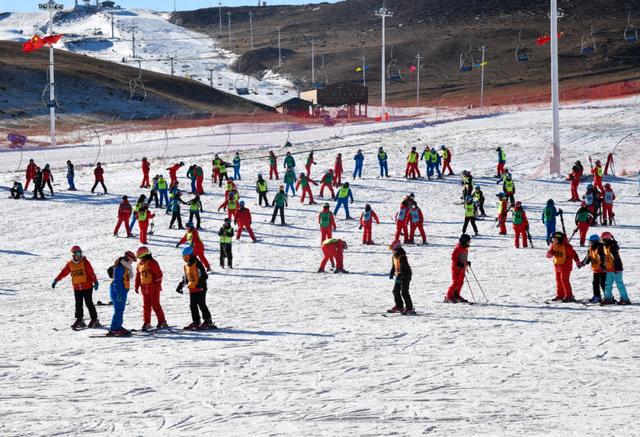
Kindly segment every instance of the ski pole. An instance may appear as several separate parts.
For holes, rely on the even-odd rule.
[[[488,300],[480,283],[471,266],[469,266],[469,269],[474,277],[481,292],[484,298],[485,302],[489,303],[488,302]]]
[[[477,302],[471,287],[470,284],[469,280],[465,274],[465,279],[467,283],[469,290],[473,299],[474,303],[478,303]]]

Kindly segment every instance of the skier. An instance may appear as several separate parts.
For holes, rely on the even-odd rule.
[[[159,175],[155,175],[152,179],[150,184],[149,205],[150,205],[152,201],[154,202],[155,206],[153,207],[158,208],[159,208],[158,184]]]
[[[400,313],[403,315],[416,315],[409,290],[412,277],[412,271],[405,251],[399,241],[395,241],[388,247],[392,252],[392,266],[389,275],[389,279],[395,279],[393,293],[395,305],[390,309],[386,311],[389,313]]]
[[[147,244],[147,235],[149,224],[149,220],[156,216],[152,212],[148,210],[148,204],[143,204],[135,215],[137,219],[139,227],[140,232],[139,239],[142,244]]]
[[[114,230],[114,236],[117,236],[120,227],[123,222],[125,227],[127,238],[131,236],[131,229],[129,225],[129,221],[131,217],[132,213],[132,207],[128,200],[128,196],[122,196],[122,201],[119,206],[118,211],[118,218],[117,223]]]
[[[506,235],[507,233],[506,225],[507,215],[509,209],[507,205],[507,201],[505,197],[504,193],[501,192],[496,195],[498,198],[498,216],[495,218],[498,223],[499,231],[499,235]]]
[[[341,188],[339,188],[336,196],[337,202],[336,206],[333,213],[336,217],[339,210],[342,206],[345,211],[347,220],[351,219],[348,203],[350,199],[352,205],[354,201],[353,195],[348,182],[345,182]]]
[[[335,193],[333,187],[333,182],[334,176],[333,171],[334,170],[330,169],[322,176],[321,183],[321,184],[319,196],[322,198],[324,193],[324,189],[327,188],[331,193],[331,198],[334,199],[335,197]]]
[[[168,192],[168,187],[167,182],[163,175],[159,175],[157,182],[157,187],[159,195],[159,208],[168,207],[169,203]]]
[[[287,169],[284,176],[284,182],[286,186],[286,193],[287,193],[291,192],[292,197],[295,197],[296,193],[296,190],[294,185],[296,180],[295,174],[292,168],[287,168]]]
[[[183,259],[185,263],[183,267],[184,274],[182,279],[175,290],[179,293],[183,295],[183,289],[186,285],[189,291],[190,303],[190,309],[193,322],[183,328],[185,330],[194,330],[217,329],[212,321],[211,314],[206,304],[207,282],[208,276],[203,265],[194,254],[192,247],[188,247],[182,250]],[[200,314],[202,312],[202,324]]]
[[[276,156],[273,151],[269,151],[269,179],[271,180],[275,177],[276,181],[277,180],[279,179],[277,167],[277,160]]]
[[[410,178],[415,179],[421,177],[420,171],[418,167],[419,155],[417,151],[416,152],[416,147],[411,147],[411,151],[409,153],[407,157],[407,162],[405,172],[405,178]]]
[[[185,163],[181,161],[166,169],[169,171],[170,183],[172,185],[177,182],[177,171],[186,164],[183,164]]]
[[[615,215],[613,211],[613,202],[615,201],[616,197],[609,183],[604,184],[604,192],[602,195],[602,224],[606,226],[609,225],[609,226],[613,225]]]
[[[204,171],[202,167],[198,165],[195,165],[194,172],[196,180],[196,193],[199,195],[203,195],[205,194],[203,186],[204,178]]]
[[[546,227],[546,239],[547,245],[551,245],[551,240],[556,231],[556,217],[562,214],[563,210],[557,210],[554,203],[553,199],[549,199],[545,207],[542,212],[542,222]]]
[[[595,166],[596,167],[592,167],[591,172],[593,176],[593,183],[594,187],[598,189],[600,192],[604,192],[604,188],[602,184],[602,178],[604,174],[604,170],[602,167],[601,161],[596,159]]]
[[[361,214],[360,219],[360,224],[359,229],[364,229],[363,234],[363,244],[368,245],[373,245],[375,244],[372,239],[372,225],[374,220],[379,226],[380,222],[376,213],[372,209],[370,204],[365,204],[365,211]]]
[[[197,195],[186,203],[189,205],[189,217],[188,222],[193,224],[193,219],[196,218],[196,229],[201,230],[201,218],[199,214],[203,212],[203,208],[200,196],[196,194]]]
[[[294,173],[295,175],[295,169],[296,163],[294,158],[291,154],[291,152],[287,152],[284,161],[284,168],[288,170],[290,168]]]
[[[37,165],[35,163],[33,159],[30,159],[25,171],[26,178],[26,182],[24,186],[24,190],[28,190],[29,184],[34,178],[35,177]]]
[[[409,221],[410,207],[410,203],[408,197],[401,202],[400,208],[395,217],[396,227],[396,231],[394,241],[400,241],[400,235],[402,235],[404,240],[405,245],[409,240],[409,234],[407,229],[407,225]]]
[[[132,216],[129,225],[129,232],[133,231],[133,227],[136,222],[137,218],[137,214],[145,203],[146,197],[144,194],[141,194],[132,209]],[[147,205],[148,207],[148,202]]]
[[[305,164],[306,176],[310,178],[310,176],[312,165],[315,165],[316,163],[314,159],[314,153],[312,150],[309,154]]]
[[[184,229],[182,222],[181,212],[180,207],[180,203],[187,204],[181,198],[181,191],[176,191],[173,196],[169,204],[169,208],[172,214],[171,221],[170,219],[169,229],[172,229],[173,224],[177,221],[178,229]]]
[[[355,165],[353,173],[353,178],[355,181],[356,177],[362,178],[362,174],[364,159],[365,159],[361,149],[359,149],[354,157]]]
[[[95,181],[90,193],[94,193],[96,188],[100,183],[104,191],[104,194],[107,194],[107,187],[105,186],[104,179],[104,170],[102,167],[100,162],[98,162],[95,169],[94,170],[94,179]]]
[[[476,237],[478,234],[478,230],[476,225],[475,214],[474,206],[472,197],[468,194],[465,198],[464,205],[465,215],[464,224],[462,229],[462,233],[465,234],[467,229],[468,224],[471,223],[473,229]]]
[[[74,329],[79,329],[85,327],[83,316],[83,303],[88,309],[90,316],[89,328],[93,328],[100,327],[97,312],[92,299],[93,290],[98,290],[99,284],[91,264],[83,255],[81,248],[76,245],[71,248],[72,259],[67,263],[54,280],[51,285],[54,290],[58,282],[67,276],[71,274],[71,282],[73,287],[75,300],[75,321],[70,327]]]
[[[513,180],[511,174],[507,173],[505,173],[505,179],[503,183],[503,193],[504,191],[506,197],[510,204],[511,205],[515,204],[515,185]]]
[[[225,217],[223,226],[219,230],[218,234],[220,238],[219,237],[220,247],[220,267],[224,269],[225,268],[225,264],[224,260],[227,259],[228,266],[231,270],[233,268],[232,263],[233,259],[232,250],[232,243],[234,232],[233,228],[231,226],[231,220]]]
[[[587,233],[589,229],[593,217],[589,211],[587,207],[586,202],[582,201],[581,206],[576,213],[575,218],[576,229],[575,229],[573,234],[579,231],[580,241],[580,246],[584,248]]]
[[[142,160],[141,164],[141,168],[143,173],[143,178],[141,183],[140,188],[150,188],[150,182],[149,178],[150,168],[150,164],[146,157],[143,157]]]
[[[74,166],[70,160],[67,160],[67,175],[66,173],[67,181],[69,186],[68,190],[71,191],[76,191],[76,188],[74,183],[74,179],[75,175]]]
[[[234,172],[234,177],[233,175],[234,180],[241,180],[240,169],[241,163],[241,159],[239,153],[240,152],[236,152],[234,157],[232,161]]]
[[[219,211],[222,209],[227,211],[227,215],[229,219],[233,219],[235,223],[235,216],[237,211],[239,198],[236,191],[232,189],[226,191],[225,199],[222,204],[219,205],[218,210]]]
[[[256,183],[256,191],[258,194],[258,198],[259,206],[263,206],[262,204],[264,200],[264,207],[269,207],[269,203],[267,198],[268,186],[267,182],[263,178],[262,174],[258,174],[258,179]]]
[[[14,182],[12,187],[10,190],[10,196],[12,199],[16,199],[25,198],[24,194],[24,190],[22,185],[21,182],[15,181]]]
[[[330,209],[329,203],[325,203],[322,210],[319,214],[318,218],[318,222],[320,226],[321,238],[321,243],[328,239],[332,239],[332,230],[337,230],[334,216]]]
[[[576,161],[572,168],[572,172],[567,176],[567,180],[571,181],[570,182],[571,192],[571,197],[568,201],[581,201],[578,193],[578,189],[582,173],[581,169],[578,166],[579,161]]]
[[[442,173],[444,174],[447,169],[449,170],[448,176],[449,175],[454,175],[451,166],[452,153],[451,150],[444,145],[441,145],[442,155],[443,164]]]
[[[462,179],[461,183],[463,187],[462,199],[472,195],[474,185],[473,182],[473,177],[470,171],[464,170],[463,169],[462,175]]]
[[[592,184],[587,184],[586,191],[582,198],[582,199],[586,204],[587,208],[592,215],[596,218],[597,212],[597,207],[598,197],[599,193],[595,190]]]
[[[605,298],[602,302],[602,306],[617,303],[613,297],[613,283],[615,282],[620,295],[618,305],[631,305],[625,285],[623,281],[623,264],[620,256],[618,243],[610,232],[602,232],[601,237],[604,247],[604,264],[606,269],[605,294]]]
[[[377,157],[378,157],[379,166],[380,170],[380,177],[389,177],[388,170],[388,157],[387,153],[383,150],[383,147],[379,147],[378,153]]]
[[[45,164],[45,166],[43,170],[42,171],[42,183],[43,187],[48,186],[51,196],[54,196],[53,188],[52,187],[52,183],[54,180],[49,164]]]
[[[334,185],[335,187],[339,187],[342,183],[341,179],[343,171],[342,157],[342,153],[338,153],[335,160],[334,167],[334,172],[335,180]]]
[[[42,173],[39,167],[36,167],[34,175],[32,179],[34,183],[33,199],[45,200],[45,197],[43,191],[43,185],[44,187]]]
[[[410,233],[409,240],[409,244],[414,244],[414,238],[416,229],[418,230],[422,239],[422,245],[427,245],[426,234],[423,226],[424,224],[424,220],[423,213],[416,203],[412,203],[409,213]]]
[[[196,194],[196,182],[195,169],[196,165],[195,164],[191,165],[190,165],[187,171],[186,176],[190,181],[191,185],[191,194]]]
[[[464,233],[459,237],[459,241],[454,249],[451,256],[451,265],[452,283],[448,289],[444,301],[446,303],[464,303],[469,302],[460,295],[464,283],[466,271],[471,262],[468,259],[468,255],[471,239],[472,238],[468,235]]]
[[[187,230],[185,234],[179,241],[176,245],[176,248],[185,243],[186,243],[193,249],[193,253],[200,261],[205,267],[209,272],[211,269],[210,265],[205,255],[205,248],[204,244],[200,238],[198,230],[194,226],[193,222],[189,221],[186,225]]]
[[[580,269],[580,260],[573,248],[569,243],[564,233],[559,231],[554,234],[551,247],[547,253],[547,258],[553,258],[556,281],[557,295],[551,300],[555,301],[570,302],[575,302],[572,290],[570,279],[572,268],[572,262],[573,260]]]
[[[313,195],[310,187],[310,183],[317,186],[318,184],[310,178],[305,175],[306,174],[301,172],[295,188],[297,189],[302,185],[301,203],[304,203],[305,197],[307,194],[309,197],[309,206],[316,203],[313,199]]]
[[[274,197],[272,204],[274,207],[272,218],[270,222],[271,224],[275,224],[275,220],[279,211],[282,225],[285,225],[284,210],[285,205],[288,207],[287,196],[284,190],[284,186],[280,185],[279,190]]]
[[[108,269],[109,275],[112,279],[110,287],[110,297],[113,304],[113,314],[111,324],[107,336],[128,336],[132,333],[123,327],[123,316],[127,301],[127,297],[130,287],[130,281],[133,275],[133,269],[132,265],[136,260],[135,254],[130,251],[126,251],[124,256],[117,258],[113,265]]]
[[[431,147],[430,159],[428,164],[430,171],[430,176],[434,176],[434,171],[438,174],[437,178],[442,180],[442,174],[440,170],[441,161],[441,157],[437,152],[435,148]]]
[[[518,248],[520,247],[519,241],[521,236],[523,243],[523,247],[526,248],[528,247],[528,243],[527,234],[529,229],[529,225],[527,217],[525,212],[520,201],[517,201],[512,212],[512,221],[514,232],[514,237],[515,247]]]
[[[497,147],[496,152],[498,152],[498,161],[496,169],[496,178],[500,178],[503,175],[506,162],[506,154],[502,149],[501,147]]]
[[[420,160],[424,160],[425,162],[425,170],[429,181],[430,179],[431,181],[431,176],[433,176],[433,170],[432,166],[431,161],[432,156],[431,149],[427,144],[420,157]]]
[[[487,216],[484,209],[485,198],[480,186],[481,185],[476,185],[472,195],[473,200],[476,211],[480,211],[480,216],[485,217]]]
[[[324,273],[327,262],[335,263],[334,273],[349,273],[344,269],[343,260],[343,253],[348,247],[347,242],[340,239],[335,239],[328,239],[322,242],[322,250],[324,255],[317,273]]]
[[[591,264],[593,275],[592,283],[593,295],[589,302],[594,303],[599,303],[602,301],[601,294],[605,292],[606,275],[606,271],[604,263],[605,258],[604,251],[604,246],[601,241],[600,236],[594,234],[589,237],[589,247],[585,257],[580,264],[581,267]]]
[[[257,241],[255,237],[254,233],[252,229],[252,220],[251,213],[249,209],[245,207],[245,202],[240,200],[239,204],[239,208],[236,214],[236,219],[238,226],[238,228],[236,236],[236,240],[239,240],[243,230],[245,228],[254,244]]]
[[[164,312],[160,303],[160,295],[162,288],[162,282],[163,274],[158,262],[154,259],[150,250],[146,246],[142,246],[137,249],[136,255],[138,259],[135,280],[135,292],[139,294],[142,290],[143,306],[143,324],[141,328],[142,331],[147,331],[151,329],[151,315],[152,309],[155,314],[157,319],[156,329],[168,328]]]

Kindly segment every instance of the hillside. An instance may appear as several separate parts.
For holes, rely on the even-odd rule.
[[[501,1],[469,0],[435,1],[388,0],[385,4],[395,15],[387,21],[387,60],[391,59],[391,48],[403,81],[390,83],[387,91],[391,100],[414,99],[416,86],[416,75],[409,68],[416,65],[416,55],[422,55],[421,92],[435,98],[447,92],[467,92],[478,89],[480,79],[478,72],[459,73],[460,53],[470,52],[476,63],[481,58],[479,48],[483,43],[487,48],[486,82],[490,91],[510,87],[545,89],[549,78],[549,46],[537,47],[535,38],[549,33],[548,1]],[[351,0],[332,4],[230,8],[223,8],[223,46],[250,57],[249,12],[253,13],[255,50],[277,46],[277,26],[281,27],[282,47],[292,51],[286,56],[279,71],[297,78],[300,86],[309,86],[311,75],[311,41],[316,40],[316,67],[321,66],[324,55],[324,70],[329,82],[361,80],[361,74],[355,71],[364,55],[367,59],[367,81],[374,96],[379,93],[380,61],[380,19],[372,13],[381,6],[378,0]],[[623,37],[628,15],[638,4],[628,0],[560,1],[562,17],[559,25],[564,34],[560,45],[562,86],[578,86],[635,78],[640,61],[640,44],[627,43]],[[218,34],[218,8],[174,13],[170,21],[185,27],[214,35]],[[529,51],[530,62],[517,62],[515,54],[519,44]],[[272,59],[260,59],[261,63],[272,68],[277,65],[277,50],[269,50]],[[588,46],[595,44],[595,51],[590,55],[580,54],[583,36]],[[227,12],[231,12],[232,26],[231,47],[227,42]],[[393,66],[389,70],[392,75],[399,71]],[[634,20],[640,25],[640,15]]]

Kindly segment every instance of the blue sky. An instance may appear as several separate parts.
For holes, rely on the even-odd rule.
[[[189,10],[207,7],[212,5],[217,6],[219,1],[224,6],[257,6],[258,0],[176,0],[177,10]],[[174,0],[115,0],[118,5],[129,8],[139,8],[169,11],[173,10],[173,4]],[[0,12],[32,12],[38,10],[38,3],[48,1],[46,0],[0,0]],[[320,0],[267,0],[267,5],[280,4],[297,4],[320,3]],[[75,0],[56,0],[66,6],[73,6]],[[334,3],[338,0],[323,0],[327,2]]]

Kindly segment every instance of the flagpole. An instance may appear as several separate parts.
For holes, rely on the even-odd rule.
[[[50,88],[50,99],[49,103],[50,111],[50,121],[51,139],[50,143],[51,147],[56,147],[56,130],[55,109],[56,105],[55,98],[54,61],[54,53],[53,44],[50,44],[49,49],[49,66]],[[51,37],[53,34],[53,17],[54,9],[50,9],[49,34]]]

